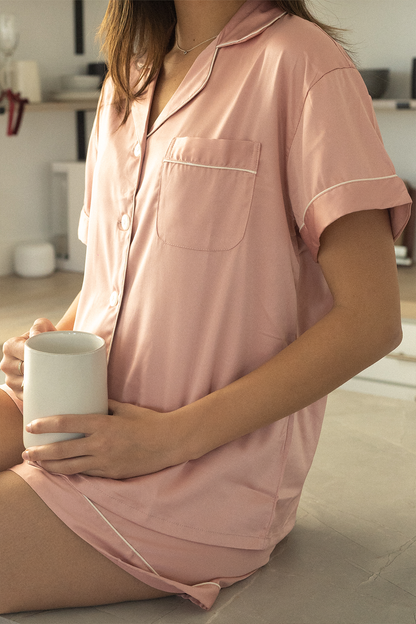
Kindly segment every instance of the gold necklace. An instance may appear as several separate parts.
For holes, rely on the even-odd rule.
[[[198,47],[204,44],[205,43],[209,42],[216,38],[219,35],[216,35],[206,40],[187,50],[180,47],[177,40],[177,34],[176,32],[175,40],[175,44],[178,49],[185,55],[187,54]]]

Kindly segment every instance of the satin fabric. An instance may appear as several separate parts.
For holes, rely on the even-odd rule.
[[[331,309],[332,300],[317,260],[320,236],[326,227],[341,216],[358,210],[389,209],[394,238],[402,232],[410,212],[410,199],[383,146],[370,98],[359,74],[344,50],[316,25],[283,13],[267,0],[246,2],[212,43],[200,55],[152,128],[147,127],[154,83],[140,101],[134,103],[130,117],[123,127],[112,105],[112,85],[108,82],[102,98],[99,124],[94,129],[88,154],[85,204],[80,219],[80,237],[87,245],[86,272],[75,328],[100,334],[107,342],[110,398],[166,412],[190,403],[234,381],[276,355]],[[325,405],[325,398],[310,407],[213,451],[198,459],[149,475],[120,481],[77,475],[67,478],[76,494],[58,514],[65,521],[82,514],[86,497],[96,505],[118,511],[118,530],[123,534],[123,520],[165,535],[202,544],[257,551],[270,549],[292,529],[301,492],[319,440]],[[41,496],[59,486],[62,476],[36,478],[36,490]],[[78,523],[77,531],[83,538],[88,527]]]

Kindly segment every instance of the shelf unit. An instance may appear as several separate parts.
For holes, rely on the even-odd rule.
[[[60,101],[52,101],[36,103],[30,103],[26,105],[25,112],[46,112],[75,111],[73,112],[82,111],[95,111],[97,106],[99,94],[97,96],[97,100],[87,99],[89,100]]]
[[[416,100],[412,99],[408,100],[404,99],[373,99],[373,103],[374,109],[379,110],[410,110],[408,111],[416,110]]]
[[[49,101],[38,103],[27,104],[25,110],[28,113],[41,112],[59,112],[72,111],[76,113],[77,133],[77,139],[78,161],[85,161],[87,140],[85,129],[85,113],[95,111],[98,103],[99,93],[97,93],[97,100]],[[394,111],[401,113],[405,111],[416,111],[416,99],[411,99],[407,100],[403,99],[373,99],[373,105],[375,110]],[[404,233],[403,239],[401,244],[409,250],[406,258],[397,257],[397,263],[400,265],[410,266],[414,260],[414,247],[416,223],[414,206],[412,213],[412,217]],[[416,192],[412,191],[413,198],[416,203]]]
[[[96,101],[91,99],[87,100],[61,101],[49,101],[33,104],[28,104],[26,108],[26,112],[81,111],[79,110],[91,111],[95,111],[98,101],[98,93]],[[376,110],[403,110],[416,111],[416,100],[390,99],[373,99],[373,105]]]
[[[97,99],[79,100],[55,101],[27,104],[25,109],[27,113],[36,112],[67,112],[65,111],[75,112],[76,116],[77,142],[77,159],[82,162],[86,160],[88,138],[86,135],[86,120],[85,116],[86,112],[94,112],[97,107],[100,92],[97,92]]]
[[[85,161],[87,149],[87,141],[85,121],[85,112],[95,112],[98,102],[100,93],[98,90],[96,99],[59,101],[48,101],[37,103],[28,103],[25,107],[25,114],[35,112],[75,112],[76,116],[77,138],[77,155],[78,161]],[[6,107],[0,107],[0,114],[6,113]]]
[[[416,189],[408,189],[414,203],[413,205],[411,218],[402,235],[397,250],[407,250],[405,257],[401,257],[400,252],[396,254],[396,261],[399,266],[410,266],[414,263],[415,257],[416,209]],[[399,113],[416,111],[416,99],[373,99],[373,106],[376,111],[396,111]]]

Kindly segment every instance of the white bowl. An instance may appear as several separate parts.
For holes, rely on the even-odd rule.
[[[77,91],[98,89],[100,85],[100,76],[92,75],[67,75],[61,77],[61,83],[64,90],[73,91]]]
[[[45,242],[43,243],[29,243],[18,245],[14,251],[14,268],[17,275],[28,278],[39,277],[45,277],[52,274],[55,270],[55,250],[51,243]]]

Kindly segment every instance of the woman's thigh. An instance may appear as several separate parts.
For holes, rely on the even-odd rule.
[[[24,450],[23,441],[23,422],[22,415],[20,411],[7,393],[0,389],[0,471],[6,470],[22,462],[22,454]]]
[[[0,477],[0,579],[0,613],[4,613],[100,605],[128,601],[162,597],[168,594],[145,585],[111,562],[70,530],[61,520],[56,517],[24,480],[12,472],[1,472]]]

